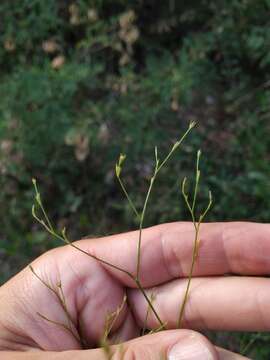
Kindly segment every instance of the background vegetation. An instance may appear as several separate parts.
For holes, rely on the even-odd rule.
[[[133,217],[114,177],[114,165],[120,151],[128,154],[124,174],[126,182],[136,204],[141,204],[152,169],[155,144],[163,153],[193,119],[200,125],[185,143],[181,154],[176,155],[168,171],[162,175],[152,197],[151,208],[147,217],[148,225],[188,218],[179,190],[179,179],[193,173],[197,148],[203,148],[202,166],[205,188],[201,188],[202,202],[207,198],[206,188],[211,188],[214,196],[214,206],[208,220],[242,220],[269,221],[270,197],[269,167],[270,151],[270,77],[270,53],[269,0],[203,0],[197,1],[125,0],[45,0],[1,0],[0,7],[0,184],[0,249],[1,281],[5,280],[31,259],[55,244],[32,220],[31,207],[33,200],[32,177],[37,178],[51,216],[62,228],[65,224],[74,239],[88,234],[99,235],[132,229],[136,226]],[[265,360],[270,355],[265,336],[258,336],[250,350],[251,355]],[[239,350],[239,337],[226,335],[226,345]],[[224,334],[215,336],[224,342]]]

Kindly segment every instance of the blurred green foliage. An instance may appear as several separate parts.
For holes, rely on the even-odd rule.
[[[269,97],[270,93],[270,53],[269,0],[164,1],[84,0],[73,1],[53,0],[2,0],[0,4],[0,171],[1,175],[0,210],[1,224],[0,228],[2,281],[32,258],[54,244],[31,219],[33,196],[31,177],[37,178],[49,212],[59,227],[67,226],[73,239],[88,234],[102,234],[132,229],[136,224],[114,177],[114,164],[120,151],[128,154],[123,175],[131,195],[138,206],[142,203],[152,169],[155,144],[162,154],[183,132],[191,120],[198,121],[198,127],[184,144],[182,152],[175,156],[168,170],[163,172],[152,197],[151,206],[146,217],[147,225],[188,218],[179,190],[179,179],[193,174],[196,150],[201,147],[204,155],[202,162],[204,185],[201,189],[201,202],[206,201],[208,187],[212,190],[216,202],[208,220],[245,220],[269,221],[270,197],[269,169],[270,149]]]

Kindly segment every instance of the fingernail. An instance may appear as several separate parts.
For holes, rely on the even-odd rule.
[[[203,341],[194,336],[190,336],[186,338],[183,338],[180,342],[175,344],[170,350],[168,356],[168,360],[214,360],[214,357],[211,351]]]

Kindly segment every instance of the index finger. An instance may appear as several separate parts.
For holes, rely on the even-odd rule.
[[[264,275],[270,273],[270,225],[246,222],[222,222],[218,223],[208,223],[202,224],[199,236],[200,242],[198,254],[193,274],[195,276],[202,276],[221,275],[229,273],[248,275]],[[170,280],[187,276],[190,269],[195,233],[193,224],[188,222],[177,222],[164,224],[144,229],[142,233],[140,274],[140,281],[144,287],[154,286]],[[131,232],[92,240],[88,239],[79,241],[75,244],[94,255],[135,275],[137,263],[138,230]],[[116,278],[126,286],[135,287],[134,282],[125,273],[103,264],[112,276]]]

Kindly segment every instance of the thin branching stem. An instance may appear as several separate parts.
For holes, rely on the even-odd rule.
[[[192,259],[191,266],[189,271],[187,285],[185,291],[184,298],[182,302],[180,310],[177,324],[177,328],[180,328],[182,323],[183,316],[185,308],[188,298],[191,282],[193,274],[193,272],[196,260],[198,241],[199,227],[196,226],[194,244],[193,243]]]
[[[37,311],[37,315],[41,317],[42,319],[47,321],[48,322],[63,328],[64,329],[68,332],[80,343],[81,343],[81,340],[75,332],[68,326],[62,323],[58,322],[55,321],[48,318],[42,314],[38,312]]]
[[[69,312],[67,307],[66,300],[63,290],[61,282],[57,285],[60,292],[59,297],[60,297],[60,301],[63,307],[65,313],[67,317],[69,322],[69,326],[72,327],[72,326],[75,327],[73,323],[73,320]]]
[[[209,200],[208,205],[202,215],[200,215],[199,222],[200,223],[201,223],[209,211],[212,205],[212,194],[210,190],[209,192]]]
[[[186,184],[187,178],[184,178],[183,182],[182,183],[182,192],[185,202],[186,205],[190,213],[192,220],[192,222],[195,228],[196,228],[195,226],[196,222],[194,212],[192,209],[192,208],[189,202],[188,195],[187,196],[185,188]]]
[[[196,172],[195,177],[196,175],[195,184],[194,193],[192,205],[191,210],[192,208],[192,213],[194,213],[197,197],[199,184],[200,179],[200,175],[199,164],[201,154],[201,150],[200,149],[197,153],[196,170]]]
[[[122,190],[124,193],[127,199],[130,206],[137,218],[140,218],[140,215],[136,208],[127,191],[121,178],[119,177],[117,177],[118,180]]]
[[[93,255],[86,251],[82,249],[73,243],[67,238],[65,228],[62,231],[62,235],[60,235],[56,232],[52,226],[50,227],[41,219],[37,216],[35,209],[35,205],[33,205],[32,208],[32,214],[33,216],[47,231],[49,233],[54,237],[69,245],[77,250],[94,259],[117,270],[123,272],[128,276],[134,280],[134,276],[129,272],[121,268],[102,259],[94,255]],[[41,206],[39,205],[42,204],[42,201],[39,202],[41,203],[37,205]]]
[[[121,153],[115,168],[116,175],[122,190],[126,197],[131,208],[139,222],[139,232],[137,248],[136,267],[135,275],[132,273],[97,256],[93,255],[87,251],[82,249],[67,238],[65,229],[62,230],[61,234],[55,230],[46,212],[41,199],[35,179],[33,181],[36,195],[35,200],[40,209],[44,219],[40,218],[36,213],[35,205],[33,205],[32,210],[33,217],[47,230],[49,234],[69,245],[84,254],[100,262],[105,265],[123,273],[133,281],[145,299],[148,305],[148,309],[152,311],[159,324],[158,330],[165,329],[166,326],[155,309],[152,298],[148,296],[140,280],[140,276],[142,244],[142,234],[145,218],[150,197],[156,178],[160,171],[170,159],[175,151],[179,148],[183,141],[195,125],[195,122],[192,122],[182,137],[174,144],[169,152],[161,162],[158,158],[158,150],[155,146],[155,165],[153,174],[151,178],[142,209],[141,214],[137,209],[128,192],[120,176],[122,170],[122,166],[126,156]],[[188,295],[194,267],[198,250],[199,236],[199,232],[200,224],[210,208],[211,204],[211,199],[208,206],[200,217],[197,224],[195,218],[195,211],[200,175],[199,165],[200,151],[198,151],[197,156],[196,173],[196,177],[194,193],[192,204],[190,204],[185,189],[186,178],[182,186],[182,192],[187,206],[191,215],[195,230],[195,237],[193,251],[192,261],[188,279],[188,282],[178,321],[180,327],[180,325]],[[59,287],[60,295],[53,289],[49,287],[58,297],[69,318],[69,316],[61,284]],[[38,278],[43,282],[42,279]]]
[[[38,204],[39,205],[42,212],[47,223],[48,227],[48,228],[53,229],[50,219],[48,217],[43,205],[39,191],[38,191],[36,179],[32,179],[32,183],[33,183],[35,189],[36,197],[35,197]]]
[[[43,280],[35,271],[32,266],[33,265],[29,265],[29,267],[31,271],[40,282],[52,292],[53,292],[63,309],[68,320],[68,326],[64,324],[60,324],[48,319],[47,317],[38,313],[38,315],[50,322],[56,324],[60,325],[67,330],[72,333],[72,334],[81,344],[83,343],[83,339],[81,339],[80,335],[77,335],[73,329],[76,329],[75,324],[74,326],[73,320],[67,308],[66,303],[65,297],[62,289],[61,282],[57,285],[58,289],[60,290],[60,294],[50,285]]]
[[[185,308],[188,298],[192,279],[195,265],[198,254],[199,244],[199,236],[200,226],[205,217],[210,209],[212,204],[212,195],[209,190],[209,201],[207,206],[203,212],[199,217],[199,221],[196,221],[196,213],[195,215],[196,207],[196,203],[198,190],[199,186],[200,178],[199,162],[200,162],[201,151],[199,150],[197,153],[197,157],[195,177],[195,183],[193,197],[192,205],[190,204],[187,192],[186,191],[186,184],[187,180],[185,177],[182,183],[182,194],[184,198],[187,207],[190,213],[195,231],[192,253],[192,257],[190,269],[188,275],[187,285],[185,290],[184,297],[180,309],[177,323],[177,327],[180,328],[182,323]]]
[[[125,274],[134,281],[134,282],[138,287],[143,294],[143,295],[148,303],[161,326],[165,326],[164,325],[153,306],[148,298],[146,293],[143,288],[141,284],[132,273],[115,265],[108,262],[82,249],[73,243],[67,238],[65,228],[62,231],[62,235],[60,235],[54,230],[53,226],[49,227],[43,220],[38,217],[35,211],[35,206],[33,205],[32,209],[32,213],[34,217],[51,235],[67,244],[84,254],[116,270],[124,273]],[[38,201],[38,205],[42,204],[42,200]]]
[[[126,293],[123,298],[123,300],[121,304],[117,307],[116,311],[115,311],[111,313],[106,317],[104,334],[103,337],[103,342],[107,342],[108,341],[108,337],[111,332],[116,321],[123,309],[127,301],[127,298]]]
[[[160,164],[158,167],[157,172],[157,174],[168,161],[176,150],[178,149],[184,140],[190,132],[196,125],[196,122],[191,122],[188,128],[181,138],[176,142],[168,154],[165,158]]]
[[[152,311],[159,323],[162,329],[166,330],[166,327],[164,323],[161,319],[159,315],[155,309],[152,303],[151,298],[148,297],[145,290],[142,286],[140,282],[140,281],[137,280],[135,281],[137,285],[139,290],[140,290],[148,305]]]
[[[118,161],[115,166],[115,173],[122,190],[126,197],[131,208],[135,214],[137,218],[140,218],[140,215],[134,203],[129,195],[123,182],[120,176],[121,174],[123,164],[126,158],[126,155],[121,153],[119,157]]]
[[[156,328],[151,330],[149,333],[149,334],[153,334],[158,332],[165,329],[163,328],[165,327],[160,326]],[[166,327],[166,322],[165,325]]]
[[[149,316],[151,309],[148,303],[146,314],[144,321],[143,327],[141,333],[142,336],[144,336],[147,328],[147,324]],[[151,293],[150,300],[153,305],[154,299],[155,301],[155,297],[154,293]]]
[[[160,171],[165,165],[169,160],[173,154],[180,146],[191,130],[196,124],[195,122],[191,122],[189,126],[185,133],[183,135],[173,146],[166,157],[165,157],[163,161],[159,162],[161,161],[158,159],[157,151],[157,147],[155,147],[155,164],[154,173],[150,180],[150,182],[144,203],[142,212],[140,217],[139,232],[139,236],[137,248],[137,264],[136,277],[139,281],[140,272],[141,258],[141,252],[142,234],[143,226],[145,218],[146,211],[150,196],[151,192],[152,192],[153,186],[158,174]]]
[[[150,185],[148,189],[144,204],[142,213],[140,218],[139,231],[139,236],[137,248],[137,260],[136,275],[136,279],[139,280],[140,273],[141,255],[141,247],[142,235],[143,225],[145,217],[145,214],[147,206],[149,199],[153,186],[155,179],[155,173],[154,175],[150,181]]]
[[[122,272],[132,279],[134,280],[134,276],[130,272],[111,263],[101,258],[90,253],[85,250],[82,249],[70,241],[67,237],[64,230],[63,232],[62,230],[63,238],[60,236],[61,239],[65,241],[64,242],[82,253],[112,268],[113,268],[118,271]]]

